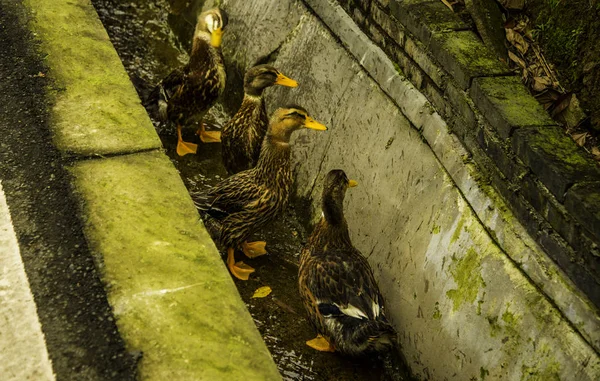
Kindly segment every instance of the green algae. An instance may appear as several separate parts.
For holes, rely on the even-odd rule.
[[[450,244],[452,244],[456,242],[460,236],[462,232],[465,221],[467,217],[464,215],[462,215],[458,223],[450,240]]]
[[[469,248],[465,256],[459,259],[454,258],[450,267],[450,271],[457,285],[456,289],[447,290],[446,294],[453,302],[453,311],[457,311],[464,302],[473,303],[476,299],[481,287],[485,287],[485,283],[481,275],[480,270],[481,257],[473,248]]]
[[[590,167],[595,170],[596,166],[591,157],[583,154],[574,141],[559,128],[536,129],[535,133],[529,133],[527,137],[528,144],[533,148],[537,148],[543,151],[550,157],[555,158],[555,161],[565,164],[573,170],[584,167]]]
[[[439,308],[439,302],[436,302],[434,307],[434,311],[432,315],[432,318],[437,320],[441,319],[442,315]]]
[[[521,82],[520,78],[515,76],[508,77],[498,77],[476,78],[474,82],[488,102],[490,102],[495,111],[501,115],[506,122],[512,126],[543,126],[554,125],[555,123],[539,103],[529,92]]]
[[[202,225],[196,210],[177,172],[167,157],[158,151],[103,159],[78,162],[71,169],[76,190],[83,200],[82,212],[85,222],[85,233],[91,249],[101,264],[102,281],[108,285],[107,294],[115,315],[118,328],[130,351],[141,351],[144,355],[140,363],[140,377],[144,380],[182,379],[213,380],[253,379],[276,380],[280,377],[267,349],[239,295],[212,240]]]
[[[40,40],[49,70],[46,74],[53,82],[49,92],[52,99],[51,124],[55,145],[64,153],[87,156],[134,152],[162,147],[161,143],[145,110],[141,105],[137,94],[92,5],[83,1],[66,2],[50,0],[25,0],[25,4],[33,16],[30,26]]]

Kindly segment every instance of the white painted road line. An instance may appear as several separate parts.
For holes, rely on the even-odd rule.
[[[36,309],[22,261],[5,196],[0,181],[0,374],[3,381],[54,381],[55,377],[48,354]]]

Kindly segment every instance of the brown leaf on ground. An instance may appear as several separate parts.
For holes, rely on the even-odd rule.
[[[518,49],[521,54],[525,54],[527,51],[529,47],[529,45],[525,40],[521,34],[517,32],[513,29],[505,29],[506,35],[507,40],[514,46]]]
[[[586,114],[583,111],[575,94],[572,93],[567,106],[564,110],[556,114],[556,119],[565,125],[567,129],[571,129],[579,126],[582,121],[586,118]]]
[[[571,101],[572,93],[561,94],[560,96],[555,102],[552,110],[551,115],[554,118],[565,110],[569,105]]]
[[[584,132],[580,133],[575,133],[571,134],[572,137],[575,142],[580,146],[584,146],[587,138],[588,134],[587,132]]]
[[[446,0],[441,0],[444,4],[445,5],[452,11],[454,12],[454,10],[452,4]]]
[[[538,102],[544,106],[545,110],[549,110],[551,108],[561,95],[558,91],[557,91],[553,89],[549,88],[545,90],[545,91],[535,95],[535,97],[538,101]]]
[[[596,147],[593,147],[591,151],[592,154],[594,159],[598,161],[600,161],[600,148]]]
[[[547,77],[543,76],[537,76],[533,77],[533,82],[532,86],[533,90],[537,92],[541,92],[545,90],[552,85],[552,81]]]
[[[508,53],[510,60],[511,60],[517,64],[521,69],[525,69],[527,65],[526,65],[525,61],[509,50]]]

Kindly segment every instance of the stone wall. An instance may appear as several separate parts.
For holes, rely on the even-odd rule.
[[[437,0],[340,0],[340,4],[353,19],[427,97],[464,145],[490,184],[500,193],[515,215],[534,239],[596,306],[600,306],[600,167],[559,128],[522,84],[519,77],[507,69],[480,40],[469,25]]]
[[[491,135],[503,150],[507,146],[483,115],[495,123],[502,120],[479,111],[469,96],[471,86],[485,95],[491,105],[503,99],[491,91],[487,84],[512,73],[486,53],[468,26],[450,14],[429,14],[424,10],[407,25],[413,25],[416,37],[391,15],[392,4],[398,10],[399,3],[343,3],[345,10],[336,1],[318,0],[245,1],[223,0],[220,5],[229,12],[230,22],[223,43],[231,86],[239,86],[242,73],[257,62],[270,62],[301,84],[296,90],[276,88],[267,91],[269,110],[291,102],[304,106],[318,120],[331,127],[327,133],[300,132],[293,141],[293,148],[298,198],[309,201],[312,219],[319,217],[322,179],[331,168],[342,168],[361,185],[348,192],[345,209],[354,243],[370,261],[387,302],[390,318],[400,334],[400,342],[413,371],[419,379],[442,380],[496,379],[523,380],[573,379],[592,380],[600,378],[600,338],[598,313],[541,248],[539,236],[528,234],[528,223],[522,224],[488,179],[491,149],[471,149]],[[500,115],[518,131],[533,131],[529,114],[519,113],[509,107]],[[551,131],[556,126],[532,105],[532,116],[537,114]],[[518,184],[537,176],[532,167]],[[240,99],[236,88],[229,88],[225,96]],[[392,60],[378,45],[397,53]],[[514,154],[507,163],[524,165]],[[546,230],[545,234],[561,244],[559,236]],[[441,24],[429,27],[427,19]],[[517,146],[523,154],[528,148]],[[550,191],[541,194],[555,197]]]

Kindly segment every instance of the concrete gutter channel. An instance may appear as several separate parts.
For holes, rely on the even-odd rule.
[[[390,307],[391,317],[401,335],[401,343],[416,375],[423,379],[562,379],[592,380],[600,378],[598,315],[513,217],[496,193],[480,183],[477,168],[467,160],[469,154],[428,101],[334,1],[317,0],[265,2],[223,0],[221,5],[230,13],[230,28],[224,39],[226,60],[242,69],[275,51],[275,63],[303,85],[296,94],[277,90],[270,93],[269,105],[297,101],[333,128],[325,138],[301,134],[294,143],[299,196],[311,198],[313,215],[317,215],[321,180],[328,169],[341,166],[366,187],[349,195],[347,214],[356,245],[369,256]],[[53,132],[58,150],[76,159],[70,168],[88,243],[96,257],[119,330],[129,350],[144,352],[138,368],[142,380],[272,380],[281,378],[217,251],[201,222],[179,175],[162,151],[161,144],[89,0],[24,0],[33,17],[31,28],[38,34],[54,84]],[[253,32],[268,23],[273,33],[261,40]],[[457,73],[457,82],[467,84],[471,79]]]
[[[160,141],[93,7],[88,0],[24,0],[32,16],[30,26],[39,38],[53,84],[52,131],[56,147],[64,154],[74,158],[70,171],[76,196],[79,200],[85,235],[100,271],[119,329],[129,351],[140,351],[139,376],[141,380],[277,380],[280,376],[213,243],[202,224],[179,175],[162,150]]]

